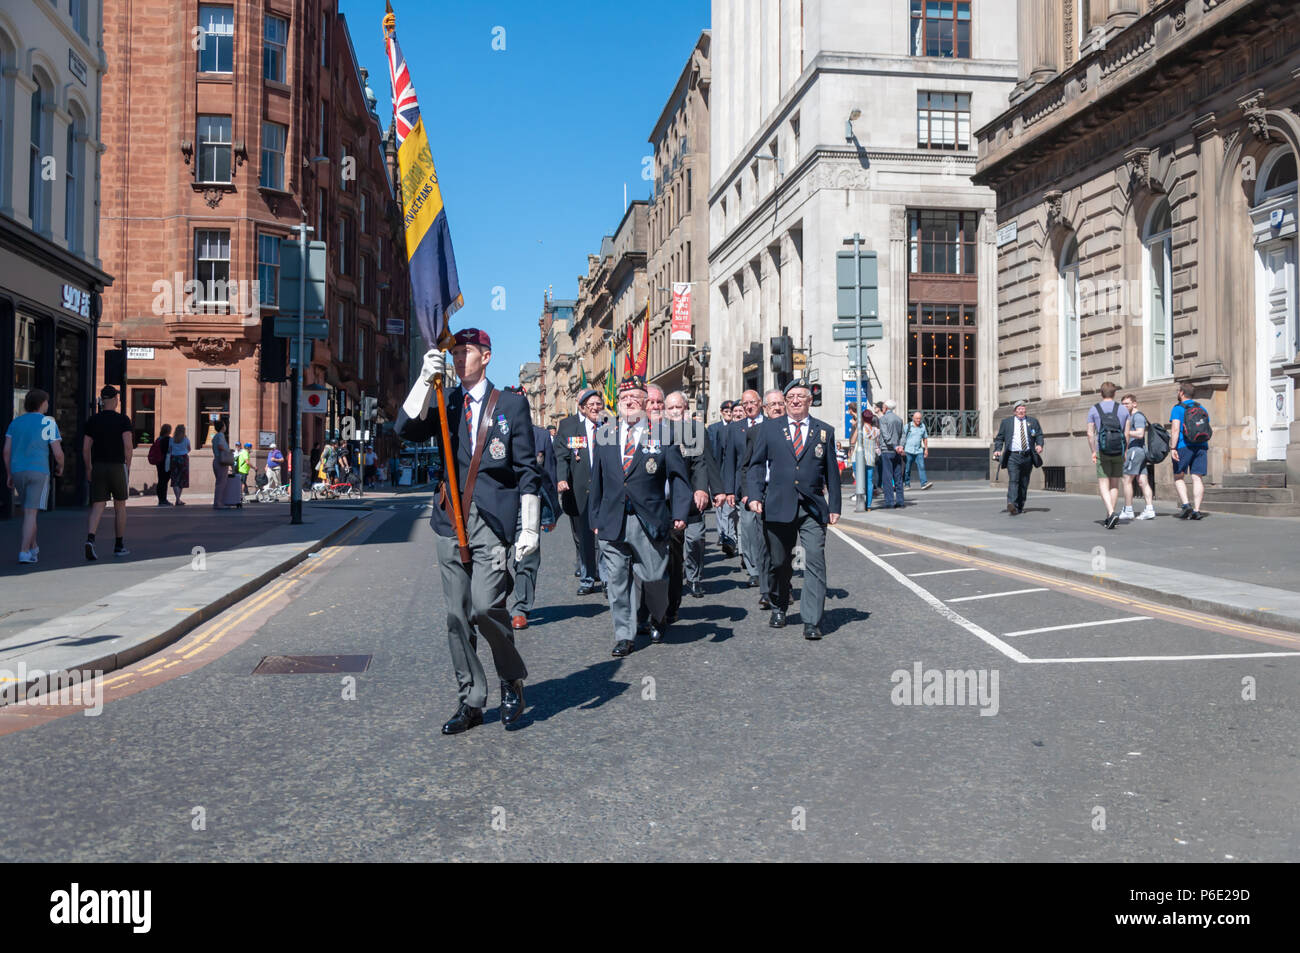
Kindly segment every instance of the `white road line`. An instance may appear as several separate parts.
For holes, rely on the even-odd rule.
[[[1259,653],[1216,654],[1172,656],[1091,657],[1087,658],[1026,658],[1027,663],[1041,664],[1056,663],[1109,662],[1172,661],[1261,658],[1266,657],[1285,657],[1300,656],[1300,652],[1263,652]]]
[[[959,573],[977,571],[981,571],[974,566],[969,568],[964,568],[930,571],[919,573],[909,574],[911,578],[945,574]]]
[[[1138,621],[1149,621],[1151,617],[1139,616],[1124,617],[1112,619],[1062,625],[1010,632],[1002,634],[1004,638],[1024,635],[1108,625]]]
[[[950,603],[980,600],[1045,591],[1050,591],[1044,587],[1036,587],[1010,591],[968,596],[945,600]]]
[[[913,551],[902,551],[898,552],[876,554],[881,558],[886,558],[898,556],[911,555],[917,554]]]
[[[1019,662],[1031,661],[1029,658],[988,631],[953,610],[932,594],[871,552],[840,530],[832,528],[831,531],[903,585],[912,591],[941,615],[979,638],[1012,660]]]

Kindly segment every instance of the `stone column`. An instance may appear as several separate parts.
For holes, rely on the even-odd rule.
[[[906,208],[902,206],[890,207],[889,250],[889,261],[878,263],[880,271],[889,274],[888,300],[880,303],[879,316],[890,334],[889,349],[888,378],[882,380],[882,388],[888,393],[875,396],[879,400],[887,396],[898,400],[900,412],[909,404],[907,356],[910,331],[908,327],[908,302],[907,283],[910,270]]]
[[[1060,70],[1062,65],[1063,37],[1062,7],[1059,3],[1031,0],[1033,22],[1031,27],[1034,46],[1032,59],[1031,78],[1040,83],[1049,82]]]

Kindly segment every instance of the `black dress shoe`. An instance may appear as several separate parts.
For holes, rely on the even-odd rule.
[[[448,722],[441,729],[443,735],[459,734],[483,723],[482,710],[461,704],[457,711]]]
[[[599,591],[598,587],[594,585],[582,585],[577,589],[576,594],[580,596],[590,595]]]
[[[688,590],[689,595],[694,598],[703,598],[704,596],[702,589],[698,583],[690,583]]]
[[[649,620],[638,624],[636,631],[636,635],[641,636],[650,634],[650,625]]]
[[[661,644],[664,640],[667,628],[670,623],[669,619],[661,622],[652,622],[650,629],[650,639],[653,644]]]
[[[761,596],[759,602],[759,608],[762,610],[768,610],[772,608],[770,600],[767,596]]]
[[[501,699],[500,712],[502,724],[507,728],[519,720],[524,708],[523,680],[517,680],[513,682],[501,681]]]
[[[1009,503],[1005,506],[1009,515],[1018,515],[1018,510],[1017,506],[1013,503]]]
[[[723,544],[721,548],[725,557],[730,558],[734,557],[736,554],[736,550],[734,546],[727,544]]]
[[[629,640],[619,640],[612,651],[612,656],[621,658],[630,655],[633,650],[633,643]]]
[[[759,582],[757,576],[752,576],[748,578],[747,587],[750,588],[754,588],[759,586]]]
[[[772,614],[769,621],[769,626],[773,628],[781,628],[786,626],[786,612],[780,609],[772,610]]]
[[[804,638],[808,640],[820,640],[822,637],[822,633],[819,626],[810,624],[806,624],[804,627]]]
[[[664,620],[664,625],[671,625],[676,623],[679,619],[677,610],[670,610]],[[659,626],[652,622],[652,629]]]

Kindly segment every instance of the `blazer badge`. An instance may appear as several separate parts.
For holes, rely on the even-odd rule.
[[[506,455],[506,451],[505,446],[501,439],[493,437],[488,446],[488,452],[494,460],[503,460]]]
[[[645,469],[647,473],[652,475],[658,470],[658,461],[652,457],[645,461]]]
[[[822,458],[825,452],[823,443],[817,443],[814,447],[814,452],[817,458]]]

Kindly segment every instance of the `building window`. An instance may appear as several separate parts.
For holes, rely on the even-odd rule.
[[[368,286],[369,272],[367,258],[364,254],[359,257],[359,266],[358,283],[360,303],[363,306],[368,305],[370,300],[368,292]]]
[[[280,17],[267,15],[264,20],[263,79],[281,83],[286,83],[286,60],[288,21]]]
[[[87,0],[70,0],[70,15],[72,24],[82,38],[88,39],[88,19]]]
[[[340,301],[337,304],[337,353],[334,358],[340,362],[344,360],[345,324],[345,307],[344,302]]]
[[[136,446],[154,443],[155,434],[156,388],[132,388],[130,405],[131,409],[130,414],[134,432],[134,442]]]
[[[971,58],[971,0],[910,0],[911,12],[912,54],[918,56],[957,58]]]
[[[910,269],[912,273],[933,274],[974,275],[976,264],[976,234],[978,213],[969,211],[957,212],[910,210],[909,215],[910,249]]]
[[[261,168],[260,183],[261,187],[282,191],[284,184],[284,155],[287,136],[287,127],[276,123],[262,122]]]
[[[234,37],[233,6],[200,5],[199,11],[200,43],[198,70],[202,73],[233,73],[233,41]]]
[[[197,230],[195,241],[195,276],[200,285],[201,304],[224,304],[228,299],[228,285],[230,273],[230,232],[225,230]]]
[[[366,365],[365,360],[365,330],[362,326],[357,328],[357,340],[358,346],[357,355],[357,367],[358,375],[364,377],[364,373]]]
[[[1059,267],[1059,296],[1058,309],[1061,316],[1060,334],[1061,348],[1060,380],[1062,393],[1068,394],[1080,392],[1080,358],[1081,346],[1079,304],[1079,258],[1077,236],[1071,235],[1061,255]]]
[[[1143,236],[1144,316],[1146,367],[1146,382],[1173,377],[1171,288],[1172,230],[1170,207],[1167,199],[1161,199],[1148,217]]]
[[[341,216],[338,233],[339,245],[339,251],[338,270],[340,275],[349,275],[354,273],[353,258],[356,252],[354,225],[350,216]]]
[[[321,38],[320,61],[322,66],[328,68],[329,64],[329,25],[327,13],[322,13],[321,18]]]
[[[1297,179],[1297,162],[1295,153],[1286,148],[1275,153],[1266,164],[1267,169],[1264,179],[1261,201],[1285,193],[1296,191]]]
[[[42,232],[48,230],[47,212],[48,208],[48,188],[43,173],[44,160],[50,136],[48,116],[44,107],[45,92],[39,81],[30,99],[31,115],[30,136],[29,183],[28,216],[31,220],[33,232]]]
[[[318,155],[323,156],[329,156],[329,120],[328,103],[322,99],[319,108],[319,132]]]
[[[84,189],[82,185],[82,175],[83,171],[82,152],[78,141],[83,132],[84,124],[79,112],[74,108],[71,121],[67,127],[65,169],[65,237],[68,249],[75,252],[80,251],[83,245],[81,229]]]
[[[258,265],[259,301],[261,305],[274,307],[278,305],[278,289],[280,265],[280,237],[272,234],[258,233]]]
[[[965,151],[970,150],[971,134],[970,94],[930,92],[917,93],[917,147],[923,149],[937,149]]]
[[[231,116],[201,115],[198,118],[198,152],[197,181],[202,183],[230,184],[231,180]]]
[[[367,194],[363,191],[360,195],[360,214],[362,234],[369,235],[373,233],[372,223],[370,219],[370,207]]]
[[[978,435],[976,308],[972,305],[911,302],[909,306],[908,398],[911,410],[921,410],[932,433],[964,437]],[[945,417],[954,418],[950,426]]]
[[[316,216],[316,232],[315,239],[324,242],[328,245],[327,227],[328,223],[328,202],[326,188],[318,189]]]

